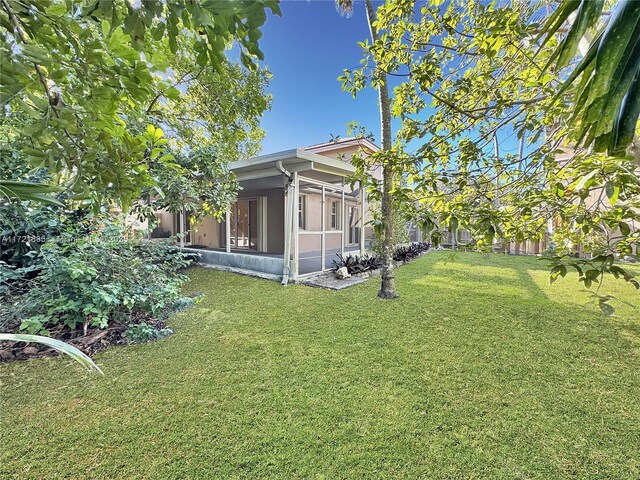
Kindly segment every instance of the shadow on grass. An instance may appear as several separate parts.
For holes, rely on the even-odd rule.
[[[452,254],[436,253],[428,256],[424,264],[401,273],[399,287],[402,291],[402,280],[428,288],[430,292],[448,292],[459,297],[460,306],[451,305],[452,309],[464,307],[477,302],[480,306],[490,304],[493,312],[512,313],[515,318],[527,318],[531,321],[548,321],[563,324],[582,324],[586,321],[616,331],[619,337],[636,345],[640,335],[640,315],[637,308],[637,291],[624,281],[607,278],[602,293],[609,293],[615,297],[612,301],[616,309],[616,316],[608,317],[602,314],[596,301],[577,279],[577,273],[571,272],[565,279],[560,279],[553,285],[548,284],[549,272],[546,259],[537,257],[527,257],[496,254],[457,253]]]

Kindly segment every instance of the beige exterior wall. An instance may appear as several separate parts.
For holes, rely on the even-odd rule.
[[[220,240],[221,224],[212,217],[205,217],[198,223],[193,226],[194,230],[191,236],[193,245],[199,245],[211,248],[219,248],[221,245]]]
[[[155,213],[159,221],[159,227],[168,232],[172,235],[176,235],[175,222],[175,214],[172,213],[165,210],[161,210]]]

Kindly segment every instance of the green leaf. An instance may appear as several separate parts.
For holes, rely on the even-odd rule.
[[[66,7],[64,3],[53,3],[45,9],[45,13],[50,16],[60,16],[65,14],[66,12]]]
[[[41,47],[37,45],[29,44],[22,44],[21,47],[24,55],[32,59],[36,63],[43,65],[49,65],[51,61],[50,54],[46,49]]]
[[[625,236],[629,236],[631,232],[631,227],[630,229],[629,225],[625,222],[622,221],[618,223],[621,233]]]
[[[103,37],[107,38],[109,36],[110,32],[110,26],[109,22],[105,19],[103,19],[101,23],[101,29],[103,36]]]
[[[48,194],[60,191],[60,189],[54,186],[43,184],[37,184],[29,182],[25,182],[4,180],[0,180],[0,195],[25,201],[30,200],[39,202],[63,207],[64,205],[59,201],[44,194]]]
[[[179,90],[175,87],[171,87],[164,92],[164,96],[169,99],[174,100],[175,100],[179,99],[181,94]]]
[[[614,127],[614,133],[610,150],[613,155],[619,154],[623,155],[626,149],[633,141],[640,116],[640,68],[638,68],[633,81],[625,97],[622,102]]]
[[[605,187],[606,194],[612,206],[616,204],[620,191],[620,186],[616,185],[611,182],[606,182]]]

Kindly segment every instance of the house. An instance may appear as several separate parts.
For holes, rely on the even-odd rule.
[[[220,222],[209,216],[192,225],[185,212],[176,214],[164,211],[157,214],[160,229],[172,235],[181,235],[181,248],[200,253],[202,262],[232,269],[243,270],[281,279],[284,284],[300,276],[330,269],[337,253],[363,253],[373,235],[372,228],[366,224],[370,221],[370,208],[364,190],[358,184],[353,189],[349,184],[349,177],[356,171],[350,160],[356,152],[367,155],[380,149],[375,144],[365,138],[347,138],[341,140],[293,149],[234,162],[230,166],[241,186],[237,200],[226,213],[225,221]],[[381,167],[373,167],[372,174],[377,178],[382,179]]]

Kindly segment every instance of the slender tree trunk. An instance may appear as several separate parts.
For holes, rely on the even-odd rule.
[[[392,190],[394,182],[394,174],[389,159],[385,158],[382,166],[383,174],[383,189],[381,203],[381,211],[383,226],[383,263],[381,279],[381,288],[377,295],[381,298],[390,299],[399,297],[395,285],[393,251],[394,247],[393,240],[394,212],[392,194]],[[387,79],[387,75],[383,73],[378,89],[381,124],[381,143],[383,151],[389,152],[392,146],[391,137],[391,115]],[[372,40],[377,40],[378,36],[375,26],[375,11],[371,0],[365,0],[368,23]]]

